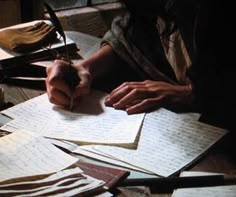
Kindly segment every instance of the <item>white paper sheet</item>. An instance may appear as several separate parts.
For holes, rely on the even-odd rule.
[[[172,197],[190,197],[188,196],[195,197],[235,197],[236,195],[236,185],[229,185],[225,186],[218,186],[206,187],[192,188],[188,188],[178,189],[173,192]],[[182,173],[181,172],[181,176],[191,176],[210,175],[214,175],[218,173],[202,172],[193,172],[189,171],[188,173],[187,171]]]
[[[38,135],[28,131],[22,130],[8,135],[0,138],[0,182],[5,180],[27,176],[31,176],[52,173],[63,169],[75,163],[78,159],[67,154],[62,151],[47,141],[42,137]]]
[[[55,106],[49,103],[47,95],[45,94],[22,103],[6,110],[2,111],[5,115],[12,117],[14,120],[9,122],[0,129],[12,132],[19,129],[26,129],[40,134],[49,138],[62,139],[79,142],[90,143],[94,143],[127,145],[131,145],[134,143],[140,129],[145,114],[127,115],[126,112],[108,107],[104,106],[104,99],[107,94],[93,90],[91,94],[82,98],[78,105],[74,107],[74,113],[64,109]]]
[[[93,145],[85,145],[80,148],[78,147],[71,152],[76,153],[83,155],[87,156],[85,157],[96,158],[96,160],[100,160],[100,161],[112,164],[134,170],[142,172],[149,174],[154,174],[151,172],[146,170],[139,167],[136,166],[138,165],[133,165],[129,163],[127,163],[123,161],[113,157],[110,155],[105,155],[105,154],[93,149]]]
[[[161,109],[146,115],[144,121],[138,146],[136,150],[132,150],[124,148],[99,145],[94,145],[92,149],[91,146],[88,148],[81,146],[81,148],[96,152],[105,156],[107,155],[146,170],[155,174],[162,176],[170,176],[191,163],[206,151],[211,146],[223,136],[226,134],[226,130],[201,123],[195,120],[182,115],[179,115],[164,109]]]

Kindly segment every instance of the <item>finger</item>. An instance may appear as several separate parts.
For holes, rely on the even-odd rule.
[[[64,86],[68,86],[65,80],[65,75],[69,74],[68,73],[69,67],[68,62],[61,60],[55,60],[51,66],[47,67],[46,72],[47,72],[47,76],[46,81],[50,86],[55,86],[59,88],[65,89],[69,89],[70,88]]]
[[[55,76],[53,75],[59,76],[57,75],[63,76],[64,70],[66,70],[66,68],[69,64],[69,63],[61,59],[56,59],[50,66],[46,67],[47,76],[48,75]]]
[[[70,102],[70,97],[69,97],[62,92],[58,89],[54,88],[51,88],[47,86],[47,91],[48,97],[50,102],[57,105],[65,106],[69,106]]]
[[[112,91],[110,94],[112,96],[114,94],[116,94],[116,92],[120,91],[119,90],[124,88],[125,87],[130,87],[130,88],[138,86],[143,85],[143,82],[125,82],[123,83]]]
[[[91,76],[89,72],[83,72],[85,71],[79,73],[79,75],[80,81],[76,88],[74,93],[74,97],[78,97],[82,95],[88,94],[90,91],[91,79],[92,81]]]
[[[110,95],[105,98],[105,104],[109,106],[112,106],[128,94],[134,89],[140,88],[139,87],[138,85],[134,85],[130,83],[126,83],[124,84],[123,84],[117,88],[113,91],[112,92]]]
[[[59,78],[54,77],[52,78],[48,78],[47,77],[46,82],[49,87],[51,87],[52,90],[57,89],[61,91],[62,92],[64,92],[62,93],[68,96],[66,97],[71,97],[72,93],[72,91],[70,87],[69,87],[67,83]]]
[[[79,87],[84,87],[85,88],[90,87],[91,83],[91,76],[89,72],[87,72],[83,71],[85,72],[80,72],[79,75],[80,80]]]
[[[129,115],[130,114],[142,113],[150,111],[154,109],[160,108],[162,105],[162,98],[160,97],[156,98],[151,98],[143,100],[140,102],[134,105],[127,108],[126,111]]]
[[[134,89],[122,98],[117,102],[113,104],[113,107],[117,109],[122,109],[130,105],[132,105],[136,102],[137,102],[136,100],[144,99],[147,98],[148,95],[146,93],[146,89],[144,88],[136,88],[138,89]]]
[[[73,98],[76,99],[77,99],[82,96],[90,93],[90,87],[78,87],[80,86],[76,87],[76,88],[73,94]]]
[[[109,106],[113,106],[115,103],[119,102],[119,100],[123,98],[123,97],[129,93],[129,91],[127,87],[125,87],[116,92],[111,95],[108,95],[105,99],[105,105]]]

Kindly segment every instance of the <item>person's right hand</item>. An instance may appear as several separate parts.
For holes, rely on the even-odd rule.
[[[70,88],[68,84],[64,79],[66,78],[65,75],[68,75],[69,65],[69,63],[63,60],[55,60],[52,65],[48,66],[46,70],[47,74],[46,83],[46,88],[48,96],[50,102],[54,104],[64,106],[70,106],[70,102],[72,95],[74,100],[82,95],[87,94],[89,93],[91,81],[91,76],[87,66],[85,65],[84,64],[83,60],[77,63],[76,65],[72,64],[72,66],[76,69],[78,76],[80,80],[74,91]]]

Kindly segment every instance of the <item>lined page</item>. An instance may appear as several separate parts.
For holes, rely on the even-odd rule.
[[[9,179],[22,177],[27,176],[31,176],[43,174],[47,174],[55,172],[63,169],[75,163],[78,159],[67,154],[57,148],[42,137],[31,132],[21,130],[0,138],[0,181],[4,181]]]
[[[208,187],[190,188],[178,189],[173,192],[172,197],[190,197],[188,196],[195,197],[201,197],[205,196],[210,197],[235,197],[236,195],[236,185],[228,185],[224,186],[216,186]],[[203,172],[193,172],[189,171],[188,173],[187,171],[182,173],[181,172],[181,176],[191,176],[210,175],[214,175],[217,173]]]
[[[99,154],[103,153],[104,156],[109,155],[112,157],[144,169],[155,174],[162,176],[170,176],[192,162],[202,154],[219,139],[226,134],[226,131],[220,128],[214,127],[197,121],[186,116],[179,116],[179,115],[164,109],[159,110],[145,115],[145,117],[138,146],[136,150],[130,150],[125,148],[97,145],[93,146],[93,150]],[[82,150],[87,148],[82,146]],[[92,150],[90,146],[89,150]]]
[[[74,107],[74,111],[73,113],[67,110],[57,107],[49,102],[46,94],[42,95],[3,111],[1,112],[15,119],[0,128],[12,132],[19,129],[27,129],[47,137],[58,139],[63,139],[73,141],[88,143],[117,144],[133,144],[140,129],[145,114],[128,115],[125,111],[115,109],[104,105],[104,101],[106,94],[99,91],[93,90],[90,95],[81,98],[78,105]]]

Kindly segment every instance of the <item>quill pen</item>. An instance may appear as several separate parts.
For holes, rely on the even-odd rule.
[[[51,19],[51,21],[56,29],[56,30],[60,35],[63,39],[65,46],[66,44],[66,37],[64,31],[60,22],[52,8],[45,2],[44,3],[44,4]]]
[[[73,92],[75,88],[78,84],[80,80],[78,76],[77,71],[72,65],[72,62],[69,56],[69,52],[68,52],[66,40],[66,36],[64,32],[63,28],[60,22],[53,9],[45,2],[44,3],[44,4],[51,19],[51,21],[53,24],[56,30],[62,38],[65,46],[66,57],[69,62],[68,72],[67,70],[66,74],[65,72],[64,79],[66,82],[70,87]],[[74,102],[73,95],[71,96],[70,105],[70,111],[72,111],[73,105],[73,100]]]

